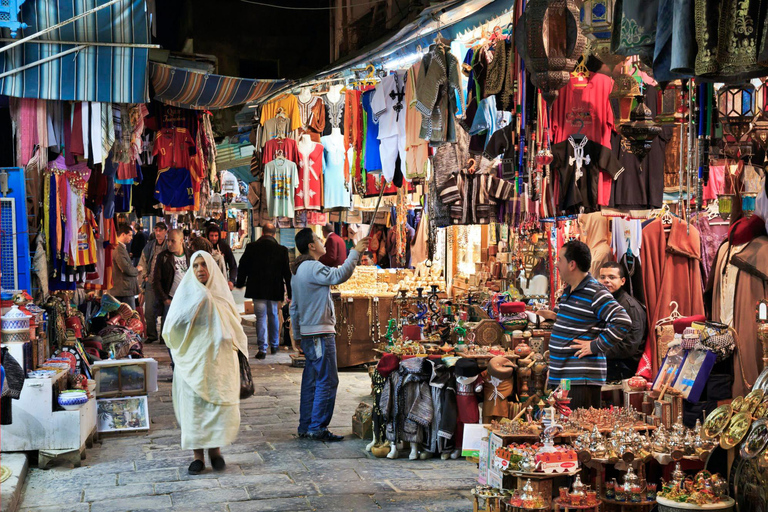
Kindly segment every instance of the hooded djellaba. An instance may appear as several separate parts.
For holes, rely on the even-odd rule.
[[[240,424],[240,374],[237,350],[248,358],[247,338],[240,323],[240,317],[225,277],[209,252],[197,251],[190,258],[190,270],[184,275],[172,301],[163,329],[163,338],[170,349],[175,364],[172,395],[175,414],[181,428],[181,448],[195,450],[217,448],[231,444],[236,438]],[[207,282],[203,283],[198,280],[193,269],[198,258],[204,259],[209,275]]]

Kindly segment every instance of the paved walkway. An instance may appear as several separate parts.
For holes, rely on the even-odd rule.
[[[57,467],[47,470],[30,469],[20,508],[23,512],[109,512],[163,510],[244,512],[249,511],[299,512],[304,511],[395,511],[464,512],[472,509],[468,490],[475,484],[476,466],[464,460],[448,461],[434,460],[421,461],[378,459],[364,451],[365,442],[351,434],[351,416],[361,400],[370,400],[370,380],[364,371],[342,371],[332,431],[348,436],[343,442],[327,444],[296,438],[301,370],[289,366],[290,359],[285,352],[252,363],[257,395],[241,403],[242,425],[237,443],[222,450],[227,463],[226,472],[213,474],[206,459],[207,470],[196,477],[187,474],[192,452],[180,451],[180,433],[173,413],[167,351],[157,345],[149,345],[146,354],[161,361],[159,391],[150,397],[151,430],[147,433],[102,438],[102,443],[89,450],[81,468]],[[255,354],[253,330],[246,329],[249,335],[251,353]]]

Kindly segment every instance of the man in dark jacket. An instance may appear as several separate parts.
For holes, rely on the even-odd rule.
[[[143,229],[142,224],[138,221],[134,221],[132,226],[134,231],[133,238],[128,248],[134,266],[138,266],[142,252],[148,241],[147,236]]]
[[[322,227],[323,236],[326,238],[325,247],[325,254],[318,260],[323,264],[329,267],[339,267],[344,264],[347,257],[346,245],[343,239],[333,231],[333,224],[329,223]]]
[[[173,229],[168,232],[167,248],[158,255],[154,273],[153,290],[158,301],[163,307],[162,311],[161,334],[164,322],[176,289],[189,267],[190,254],[185,250],[182,231]]]
[[[139,293],[139,289],[137,277],[139,273],[138,269],[134,265],[129,256],[127,245],[130,244],[133,234],[131,227],[125,224],[121,224],[116,228],[118,245],[112,253],[113,273],[113,286],[108,292],[121,302],[128,304],[132,309],[136,309],[136,305],[135,296]]]
[[[256,359],[265,359],[268,341],[271,353],[275,355],[279,346],[279,332],[278,303],[284,300],[285,293],[291,299],[291,276],[288,249],[278,243],[275,238],[276,230],[274,224],[268,223],[262,229],[262,236],[256,241],[248,244],[240,261],[237,283],[238,288],[246,287],[245,297],[253,299],[257,323],[257,336],[259,347]]]
[[[632,321],[632,325],[626,337],[622,340],[616,342],[605,354],[607,361],[607,381],[616,381],[626,379],[635,375],[644,350],[647,336],[647,316],[644,306],[631,295],[624,290],[623,286],[626,281],[623,268],[618,262],[606,262],[600,269],[599,281],[613,294],[615,299],[626,311]]]
[[[218,251],[223,255],[227,270],[225,277],[227,277],[230,290],[233,289],[237,276],[237,262],[231,249],[227,243],[221,238],[221,232],[219,226],[210,223],[206,229],[206,236],[213,246],[214,250]]]
[[[158,339],[157,324],[158,317],[162,315],[163,306],[157,299],[154,292],[154,273],[158,256],[165,249],[167,242],[167,236],[168,228],[164,222],[157,222],[154,228],[154,238],[150,239],[142,251],[137,269],[139,270],[139,274],[138,279],[140,288],[144,293],[144,313],[146,321],[146,336],[145,343],[152,343]]]

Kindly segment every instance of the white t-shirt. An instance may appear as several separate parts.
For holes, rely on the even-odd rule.
[[[174,278],[171,290],[169,295],[172,297],[174,296],[175,292],[188,269],[187,259],[185,255],[179,256],[174,255]]]

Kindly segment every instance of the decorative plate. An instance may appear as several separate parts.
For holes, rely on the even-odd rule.
[[[753,389],[763,389],[764,391],[768,391],[768,367],[762,371],[756,380],[753,386]]]
[[[768,420],[762,419],[755,422],[746,438],[742,444],[740,451],[741,456],[746,459],[752,459],[760,454],[768,444]]]
[[[756,409],[753,415],[754,417],[759,419],[762,418],[768,418],[768,399],[764,399]]]
[[[743,404],[739,412],[747,412],[752,414],[761,402],[764,397],[764,391],[760,389],[755,389],[745,396]]]
[[[725,428],[728,424],[733,413],[732,405],[728,404],[724,404],[717,408],[708,415],[702,427],[701,434],[705,439],[711,439],[719,435]]]
[[[742,407],[744,403],[744,397],[742,396],[738,396],[732,400],[731,405],[733,409],[734,414],[740,412]]]
[[[732,417],[729,426],[722,434],[720,440],[720,447],[726,450],[734,447],[739,444],[749,430],[752,421],[750,413],[740,412]]]

